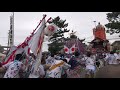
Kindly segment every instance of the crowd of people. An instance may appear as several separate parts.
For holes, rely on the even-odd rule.
[[[19,53],[15,56],[15,60],[11,62],[4,65],[0,65],[0,73],[3,73],[3,77],[2,75],[1,78],[93,78],[95,77],[95,73],[101,68],[107,65],[116,64],[118,65],[120,62],[120,52],[116,50],[116,52],[110,51],[112,52],[99,52],[95,53],[87,52],[84,54],[78,53],[80,52],[75,52],[75,53],[70,55],[62,54],[55,54],[51,53],[47,54],[42,54],[42,57],[41,62],[39,65],[39,66],[35,72],[34,70],[34,66],[36,62],[36,58],[34,54],[31,54],[29,59],[26,65],[25,61],[26,59],[22,52],[20,55]]]

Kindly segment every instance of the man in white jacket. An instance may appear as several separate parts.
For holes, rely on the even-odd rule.
[[[95,70],[96,70],[95,66],[95,62],[93,61],[96,61],[91,58],[91,55],[88,51],[87,55],[86,64],[86,77],[90,77],[88,76],[94,77]]]
[[[5,76],[4,74],[4,78],[20,78],[19,73],[20,70],[24,70],[23,71],[25,70],[25,66],[22,62],[23,58],[22,59],[22,54],[17,54],[14,61],[11,62],[4,65],[0,68],[0,71],[6,71]]]
[[[54,59],[54,54],[51,55],[52,59],[51,57],[52,61],[52,63],[46,63],[52,66],[50,66],[50,67],[46,72],[46,78],[61,78],[62,74],[65,74],[63,73],[64,71],[62,70],[66,70],[70,68],[71,66],[62,60],[58,60]]]
[[[115,64],[119,64],[120,62],[120,55],[119,51],[116,51],[116,53],[114,53],[115,58],[116,56],[116,60]]]

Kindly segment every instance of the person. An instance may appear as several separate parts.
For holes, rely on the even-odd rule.
[[[61,78],[67,78],[67,70],[65,68],[65,71],[63,67]],[[60,59],[62,60],[67,63],[68,63],[67,59],[65,57],[64,59]]]
[[[52,64],[53,63],[55,58],[54,59],[54,54],[49,55],[51,56],[47,56],[49,57],[45,60],[46,64]]]
[[[79,61],[80,60],[75,60],[79,58],[76,58],[73,54],[72,56],[68,63],[69,64],[71,65],[71,68],[67,70],[67,75],[68,77],[66,78],[80,78],[80,74],[82,74],[80,72],[82,71],[80,70],[81,68]],[[77,55],[76,54],[76,56],[77,56]]]
[[[94,60],[96,60],[96,53],[92,53],[91,58]]]
[[[28,65],[25,77],[28,78],[29,78],[30,75],[32,71],[32,69],[35,63],[36,57],[32,52],[30,55],[29,61],[27,65]]]
[[[112,64],[116,64],[115,60],[116,62],[116,58],[113,51],[112,52],[111,50],[110,55],[107,59],[107,61],[109,65]]]
[[[66,70],[71,67],[71,66],[62,60],[57,60],[54,58],[54,54],[51,54],[52,59],[51,57],[52,61],[52,63],[49,63],[50,67],[49,68],[46,72],[46,74],[45,78],[61,78],[64,73],[63,74],[64,71],[62,70]],[[48,64],[47,62],[46,64]]]
[[[58,54],[53,57],[57,60],[60,60],[61,58],[59,54],[58,52]]]
[[[116,56],[116,61],[113,63],[118,64],[119,64],[120,58],[120,54],[118,50],[117,49],[115,54],[114,52],[115,58]]]
[[[77,50],[74,54],[76,59],[79,63],[81,62],[82,54],[80,54]]]
[[[86,54],[83,54],[81,60],[80,59],[80,64],[84,67],[85,67],[85,63],[87,59],[87,58]]]
[[[103,64],[104,61],[102,53],[97,53],[95,63],[98,70],[102,67],[103,67],[104,63]]]
[[[76,59],[74,55],[72,55],[72,56],[68,63],[69,65],[70,63],[71,67],[70,69],[74,69],[74,67],[76,67],[79,63]]]
[[[24,51],[22,54],[22,62],[24,66],[25,70],[20,70],[19,73],[19,77],[21,78],[25,78],[26,72],[28,67],[27,60],[28,62],[27,57]]]
[[[108,59],[110,56],[110,52],[107,51],[105,54],[105,59],[104,57],[105,62],[105,66],[108,65]]]
[[[86,78],[92,77],[93,79],[95,71],[96,70],[95,66],[95,62],[94,61],[91,57],[91,53],[89,52],[87,52],[86,67]]]
[[[45,68],[47,67],[45,65],[47,63],[45,62],[46,57],[45,54],[42,55],[41,62],[36,71],[34,71],[34,67],[36,62],[35,62],[35,60],[34,61],[33,63],[30,71],[29,78],[44,78],[45,75]],[[36,58],[35,59],[36,59]]]
[[[64,54],[60,54],[60,58],[63,59],[65,58]]]
[[[11,62],[4,65],[0,68],[0,72],[6,71],[4,77],[5,78],[20,78],[19,73],[20,70],[25,70],[25,67],[23,63],[22,62],[22,54],[17,54],[14,61]]]
[[[38,75],[38,78],[44,78],[45,77],[45,73],[47,69],[46,63],[45,60],[46,59],[45,55],[43,55],[41,60],[41,64],[39,66],[37,71]]]
[[[104,65],[104,55],[102,51],[99,55],[99,60],[100,64],[99,68],[103,67]]]

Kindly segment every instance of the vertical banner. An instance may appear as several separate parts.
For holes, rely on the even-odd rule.
[[[29,46],[31,50],[37,58],[36,59],[35,65],[32,67],[34,68],[33,73],[30,74],[35,75],[35,72],[37,71],[39,64],[40,66],[42,55],[42,46],[44,39],[44,34],[45,24],[46,26],[45,17],[42,21],[42,22],[39,28],[35,34],[34,34],[29,43]],[[37,76],[35,76],[35,77],[36,77]]]
[[[9,38],[9,42],[10,46],[13,46],[14,44],[14,12],[10,17],[10,25]]]

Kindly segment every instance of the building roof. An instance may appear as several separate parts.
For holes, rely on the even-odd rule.
[[[120,41],[114,41],[111,45],[117,44],[116,43],[120,45]]]
[[[109,42],[109,40],[105,39],[107,40],[104,40],[100,38],[97,37],[90,42],[87,43],[93,43],[97,41],[95,40],[99,40],[103,42]]]

